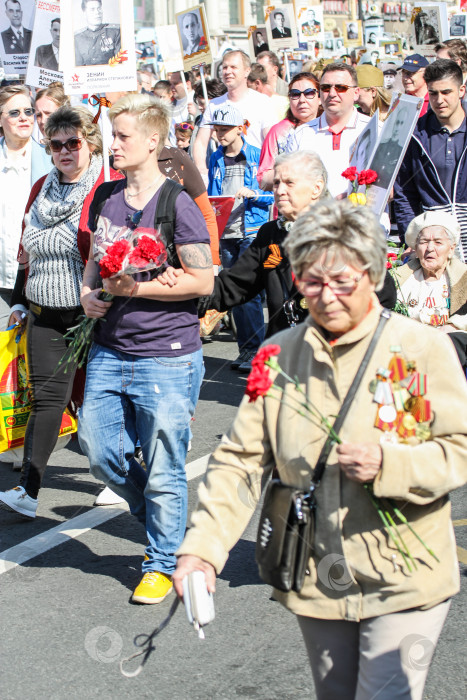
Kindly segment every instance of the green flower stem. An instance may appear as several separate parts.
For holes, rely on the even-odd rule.
[[[369,485],[365,485],[365,488],[373,504],[377,511],[379,516],[383,523],[387,531],[389,536],[404,560],[404,561],[410,573],[412,570],[410,563],[400,545],[393,532],[389,522],[386,517],[381,507],[380,503],[373,494]]]
[[[389,499],[389,502],[395,514],[400,520],[404,524],[408,527],[410,531],[418,540],[423,546],[428,553],[439,563],[441,563],[439,559],[431,548],[429,548],[423,540],[414,529],[411,525],[407,519],[393,501]]]
[[[413,565],[415,570],[418,568],[416,562],[410,552],[392,516],[389,510],[385,509],[385,513],[386,517],[397,534],[397,536],[407,556],[410,560]]]

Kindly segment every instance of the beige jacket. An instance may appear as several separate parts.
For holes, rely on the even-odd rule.
[[[415,607],[435,605],[459,591],[459,575],[448,493],[465,482],[467,473],[467,385],[450,339],[437,330],[393,313],[384,330],[340,434],[344,440],[353,442],[380,441],[382,432],[374,427],[377,406],[368,385],[379,367],[387,367],[391,358],[390,345],[400,344],[404,358],[416,361],[418,371],[428,374],[428,394],[435,416],[432,426],[432,440],[418,445],[383,445],[383,464],[373,486],[376,496],[395,498],[409,521],[440,558],[439,565],[403,525],[400,529],[419,567],[410,575],[397,551],[391,543],[363,486],[346,478],[338,466],[334,448],[317,494],[316,554],[310,562],[310,573],[300,594],[275,592],[275,596],[288,608],[298,614],[325,619],[358,620]],[[196,554],[221,571],[231,549],[243,533],[260,496],[261,485],[276,465],[283,483],[306,488],[325,438],[321,430],[291,409],[295,388],[278,377],[278,383],[286,389],[285,402],[269,396],[250,404],[245,396],[231,429],[211,457],[206,477],[199,489],[199,504],[192,518],[192,526],[177,554]],[[290,375],[297,375],[308,396],[326,416],[336,415],[374,332],[381,308],[374,296],[372,309],[359,325],[330,346],[312,320],[273,336],[272,342],[281,345],[279,364]]]
[[[460,330],[467,331],[467,315],[462,307],[466,306],[467,300],[467,265],[456,258],[452,257],[448,262],[446,268],[446,274],[448,278],[450,289],[450,298],[449,323]],[[421,269],[420,261],[417,259],[413,259],[405,264],[392,270],[394,278],[399,285],[397,289],[397,296],[400,301],[404,301],[400,288],[409,278],[415,271]],[[462,309],[461,313],[458,312]]]

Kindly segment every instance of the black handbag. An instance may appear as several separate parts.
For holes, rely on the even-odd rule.
[[[276,589],[286,592],[293,590],[298,592],[302,589],[310,558],[313,554],[315,517],[317,506],[315,492],[322,478],[329,455],[335,441],[329,435],[322,449],[316,464],[308,491],[283,484],[275,470],[273,476],[266,489],[258,530],[256,549],[256,559],[261,578]],[[377,327],[359,368],[344,400],[340,411],[333,425],[336,435],[340,430],[385,324],[392,314],[389,310],[383,309]]]

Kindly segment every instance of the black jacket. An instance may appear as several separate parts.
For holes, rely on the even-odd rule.
[[[302,296],[294,287],[291,266],[281,245],[288,233],[279,226],[277,221],[269,221],[260,228],[254,241],[231,268],[222,270],[215,279],[214,292],[208,297],[201,297],[198,307],[198,316],[203,317],[208,309],[225,311],[250,300],[263,290],[266,294],[269,317],[269,321],[266,338],[289,327],[289,324],[283,303],[292,300],[297,323],[304,321],[308,314],[307,308],[302,309],[300,303]],[[384,288],[377,293],[380,303],[387,308],[393,309],[397,299],[396,288],[391,276],[386,274]]]

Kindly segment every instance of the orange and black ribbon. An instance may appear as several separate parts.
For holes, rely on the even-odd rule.
[[[282,260],[282,257],[280,251],[279,245],[275,244],[271,244],[268,246],[271,251],[271,253],[263,264],[264,268],[269,269],[273,269],[279,265]]]
[[[102,107],[106,107],[108,108],[112,107],[112,103],[104,97],[100,97],[96,95],[89,96],[88,102],[93,106],[99,106],[97,113],[93,119],[93,123],[97,123],[100,117]]]

